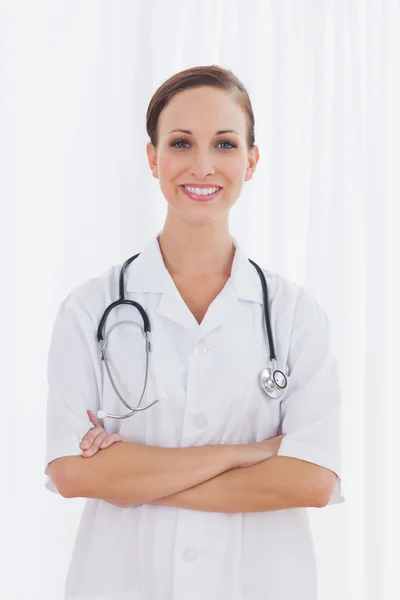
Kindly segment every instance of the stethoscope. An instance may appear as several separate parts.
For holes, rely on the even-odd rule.
[[[101,419],[107,418],[122,419],[130,417],[138,411],[144,411],[166,397],[165,393],[160,392],[157,399],[145,406],[140,406],[146,392],[149,372],[151,346],[149,337],[151,330],[149,317],[143,307],[135,301],[125,299],[124,284],[125,269],[140,255],[140,252],[126,261],[121,268],[119,279],[119,299],[110,304],[105,310],[99,324],[97,331],[97,341],[99,342],[102,358],[112,385],[117,395],[130,412],[125,415],[116,415],[110,414],[103,410],[98,410],[97,417]],[[145,382],[138,405],[134,408],[129,405],[117,389],[109,365],[109,360],[106,350],[106,342],[103,335],[107,317],[112,309],[123,304],[131,305],[138,309],[143,319],[146,355]],[[258,272],[262,284],[264,313],[270,351],[270,358],[271,368],[264,368],[260,375],[260,383],[262,388],[270,398],[277,399],[281,397],[288,384],[288,370],[286,375],[275,366],[277,362],[269,315],[267,286],[264,274],[259,266],[252,260],[248,259]]]

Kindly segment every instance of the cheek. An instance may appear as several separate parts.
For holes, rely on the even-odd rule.
[[[167,152],[164,152],[158,161],[158,165],[159,177],[166,180],[167,184],[174,176],[178,176],[182,168],[183,161],[178,158],[177,156]]]
[[[182,172],[182,166],[175,158],[164,154],[162,158],[158,163],[158,176],[160,188],[164,196],[169,202],[176,203],[177,199],[176,196],[178,192],[177,187],[177,183]]]
[[[246,167],[246,163],[241,155],[237,155],[235,156],[231,156],[230,159],[225,161],[221,166],[220,172],[222,173],[227,181],[234,186],[241,186],[243,183]]]

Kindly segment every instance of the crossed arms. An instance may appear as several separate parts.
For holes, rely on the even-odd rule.
[[[161,504],[196,510],[216,512],[254,512],[278,510],[299,507],[323,507],[329,502],[337,477],[335,473],[321,466],[295,458],[280,456],[273,456],[257,464],[247,467],[237,467],[240,445],[215,445],[181,448],[164,448],[126,442],[119,442],[100,452],[89,459],[81,456],[65,456],[52,461],[49,466],[50,473],[61,495],[68,498],[74,497],[97,498],[121,505],[130,506],[147,503]]]

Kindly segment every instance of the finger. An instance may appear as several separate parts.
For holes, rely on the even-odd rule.
[[[94,440],[90,447],[86,450],[84,451],[83,455],[86,456],[91,456],[95,454],[95,453],[99,451],[100,444],[101,444],[105,437],[107,437],[107,434],[103,429],[99,434]]]
[[[88,411],[87,409],[87,413],[91,422],[96,426],[101,426],[101,425],[96,415],[89,409]]]
[[[108,435],[102,442],[100,445],[100,449],[107,447],[113,443],[114,443],[113,437],[112,435]]]
[[[82,439],[81,443],[81,447],[85,445],[85,441],[87,445],[90,445],[100,432],[105,430],[100,426],[99,426],[91,429],[90,429]]]
[[[107,435],[107,436],[100,445],[101,450],[102,449],[109,446],[118,441],[123,441],[119,439],[119,434],[117,433],[113,434],[111,434]]]
[[[86,449],[90,447],[93,442],[100,433],[104,431],[103,427],[98,427],[92,428],[84,437],[82,440],[80,445],[82,449]]]

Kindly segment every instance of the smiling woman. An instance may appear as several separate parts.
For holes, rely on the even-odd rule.
[[[229,212],[240,196],[243,185],[253,177],[260,155],[254,140],[254,117],[246,88],[231,71],[214,65],[191,68],[171,76],[155,93],[147,110],[147,161],[167,203],[167,215],[162,230],[152,237],[145,249],[126,261],[126,274],[119,264],[75,288],[61,304],[53,331],[48,364],[49,384],[46,471],[50,478],[46,487],[67,497],[87,497],[67,580],[66,600],[171,600],[175,598],[237,599],[316,600],[316,563],[306,508],[341,502],[340,480],[332,497],[332,490],[340,470],[338,458],[339,389],[336,365],[331,349],[327,319],[319,305],[296,284],[253,263],[229,230]],[[111,385],[99,346],[98,330],[103,324],[108,345],[109,364],[118,386]],[[291,383],[278,391],[273,378],[289,365]],[[83,456],[82,438],[98,439],[98,451]],[[264,381],[260,376],[272,362],[278,363]],[[149,387],[144,386],[151,347]],[[149,409],[137,411],[140,395]],[[148,320],[143,322],[138,306],[147,312]],[[88,421],[87,410],[101,419]],[[99,447],[108,435],[114,443]],[[131,403],[131,415],[124,414]],[[272,320],[265,317],[267,306]]]
[[[148,161],[154,177],[158,178],[161,190],[168,204],[167,217],[160,238],[161,246],[165,248],[173,237],[190,246],[185,255],[177,248],[167,253],[171,268],[186,276],[210,274],[230,269],[225,264],[229,255],[230,237],[227,224],[229,211],[239,198],[244,183],[253,177],[259,157],[259,151],[254,142],[254,117],[249,97],[244,86],[234,74],[227,70],[214,66],[192,68],[173,76],[162,85],[153,96],[147,111],[147,129],[150,139],[147,148]],[[195,248],[204,248],[207,239],[210,249],[198,257]]]

